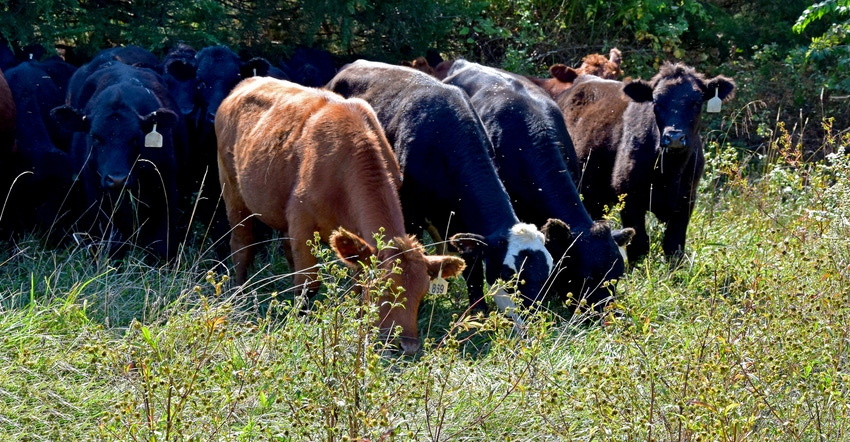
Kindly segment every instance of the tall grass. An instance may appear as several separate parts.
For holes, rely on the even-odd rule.
[[[465,317],[465,297],[455,281],[448,296],[427,296],[419,314],[425,347],[415,358],[397,355],[374,334],[375,307],[362,305],[347,270],[318,247],[325,293],[305,310],[287,290],[284,261],[273,246],[258,261],[271,263],[244,291],[231,286],[219,264],[195,258],[190,249],[180,265],[154,268],[133,255],[119,262],[93,260],[83,249],[47,250],[34,238],[13,243],[0,266],[0,440],[674,440],[678,441],[849,440],[850,332],[850,158],[844,154],[850,136],[827,127],[823,161],[810,163],[800,160],[794,136],[778,126],[770,145],[757,152],[743,152],[724,143],[722,134],[712,134],[707,144],[708,166],[690,229],[687,257],[676,264],[666,263],[658,246],[661,227],[652,221],[653,250],[618,283],[619,298],[596,324],[569,319],[567,307],[531,313],[522,337],[503,316]]]

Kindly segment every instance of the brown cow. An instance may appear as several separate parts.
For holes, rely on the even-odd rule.
[[[549,69],[551,78],[526,77],[544,89],[555,99],[561,94],[572,86],[576,78],[580,75],[594,75],[601,78],[614,80],[623,74],[620,68],[622,59],[620,51],[616,48],[612,48],[607,58],[601,54],[591,54],[584,57],[582,65],[578,68],[572,68],[562,64],[554,64]]]
[[[222,103],[215,118],[219,173],[228,218],[233,229],[230,243],[235,263],[235,282],[243,284],[253,257],[252,224],[255,216],[265,224],[288,235],[291,240],[284,247],[290,266],[295,272],[294,284],[315,294],[319,284],[312,269],[318,263],[307,244],[316,230],[346,264],[358,268],[376,254],[393,288],[378,300],[382,334],[387,334],[396,326],[402,327],[401,346],[404,352],[413,353],[419,349],[417,318],[419,304],[429,287],[429,277],[453,277],[464,269],[463,259],[449,256],[426,256],[418,242],[406,234],[398,194],[401,178],[399,166],[371,107],[360,99],[345,99],[333,93],[266,77],[254,77],[242,81]],[[394,247],[378,251],[374,235],[382,226]],[[389,271],[395,260],[400,261],[401,275]],[[402,307],[390,306],[397,299],[401,300]]]
[[[412,61],[404,61],[400,64],[403,66],[411,67],[418,70],[423,72],[432,76],[436,76],[436,73],[434,69],[428,62],[424,56],[420,56]]]

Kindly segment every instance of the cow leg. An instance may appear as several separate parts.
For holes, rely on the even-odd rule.
[[[289,245],[290,251],[287,255],[293,274],[293,283],[296,290],[303,290],[309,298],[314,296],[320,288],[320,284],[316,277],[315,267],[318,263],[318,259],[313,255],[311,249],[307,244],[307,238],[312,239],[314,233],[317,229],[311,218],[302,214],[290,214],[288,218],[289,230]]]
[[[254,253],[253,246],[254,242],[253,227],[253,221],[250,210],[245,206],[244,202],[233,185],[225,185],[223,191],[225,196],[227,215],[229,221],[232,229],[230,241],[231,253],[231,257],[234,263],[234,279],[237,285],[244,284],[247,278],[247,270],[253,263]]]
[[[483,298],[483,285],[484,279],[483,264],[480,256],[462,256],[466,264],[463,274],[466,284],[471,312],[475,313],[480,312],[486,314],[487,310],[487,305]]]
[[[631,242],[626,248],[628,259],[631,264],[635,264],[649,252],[649,240],[646,228],[646,211],[630,209],[627,204],[621,212],[621,218],[623,226],[634,228],[635,232]]]
[[[668,222],[665,229],[663,241],[663,250],[666,256],[670,257],[675,259],[683,254],[686,238],[686,233],[689,222],[690,214],[686,212],[684,213],[680,212],[674,214]]]

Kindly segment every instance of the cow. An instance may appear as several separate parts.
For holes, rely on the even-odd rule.
[[[158,58],[149,51],[139,46],[130,45],[109,48],[100,51],[87,63],[76,70],[71,77],[68,84],[68,92],[66,96],[66,104],[79,110],[86,105],[86,100],[93,91],[84,89],[87,84],[90,88],[95,86],[87,82],[91,74],[105,64],[116,61],[132,66],[151,69],[159,73],[161,72],[160,62]],[[71,91],[76,91],[72,96]]]
[[[292,81],[305,86],[316,87],[322,87],[335,75],[337,71],[335,62],[333,56],[328,52],[317,48],[313,48],[302,46],[298,46],[289,59],[280,63],[280,68],[289,76]]]
[[[196,96],[197,83],[196,79],[197,67],[196,57],[197,52],[191,45],[180,43],[166,54],[162,62],[163,79],[169,92],[186,120],[194,121],[193,115],[198,111]]]
[[[555,298],[572,293],[576,300],[584,299],[587,304],[602,308],[613,294],[613,287],[606,283],[621,277],[624,272],[624,261],[618,246],[625,246],[634,232],[630,229],[613,231],[605,221],[594,222],[583,205],[573,179],[578,172],[576,155],[560,110],[546,93],[524,77],[461,59],[455,61],[443,82],[460,88],[468,94],[472,105],[480,117],[494,148],[493,161],[519,219],[542,226],[547,238],[546,248],[561,264],[550,290]]]
[[[72,172],[68,153],[71,141],[71,132],[63,130],[49,115],[52,109],[63,104],[68,80],[74,68],[63,61],[50,60],[44,62],[24,61],[7,72],[8,81],[18,110],[18,134],[13,159],[14,175],[18,177],[8,205],[14,215],[9,221],[16,224],[15,230],[22,231],[34,228],[46,232],[49,236],[61,234],[70,226],[70,220],[60,215],[74,211],[70,205],[74,200],[69,193],[72,181]]]
[[[665,62],[650,82],[639,80],[626,83],[589,76],[579,77],[573,86],[557,100],[575,145],[582,172],[578,182],[588,212],[595,217],[603,216],[605,206],[613,207],[621,195],[625,198],[621,214],[622,225],[635,229],[635,236],[627,250],[629,262],[634,263],[649,252],[649,240],[645,226],[645,215],[649,210],[665,225],[662,249],[668,257],[679,257],[684,251],[686,234],[705,160],[699,133],[702,103],[716,96],[722,100],[731,98],[735,88],[734,80],[721,75],[708,79],[685,64]]]
[[[86,103],[81,109],[68,104],[55,108],[50,114],[64,127],[75,132],[71,150],[71,166],[77,175],[75,180],[82,188],[86,217],[79,223],[82,229],[103,234],[109,243],[109,253],[117,257],[126,250],[125,246],[132,240],[140,247],[148,249],[157,257],[167,259],[174,258],[178,241],[175,228],[177,193],[177,153],[185,142],[185,131],[179,110],[173,102],[160,76],[150,69],[131,66],[119,61],[111,61],[96,68],[77,89],[69,89],[69,102]]]
[[[12,155],[15,144],[16,128],[16,106],[10,89],[2,70],[0,70],[0,199],[5,200],[10,189],[14,178],[11,168]],[[0,228],[5,231],[3,225],[7,224],[5,218],[8,216],[0,209]]]
[[[449,256],[426,256],[419,242],[407,235],[397,192],[401,177],[398,163],[371,107],[362,100],[343,98],[333,93],[271,78],[244,79],[221,104],[215,123],[218,146],[219,178],[232,231],[230,244],[235,265],[235,281],[240,284],[246,281],[248,267],[253,260],[252,222],[256,219],[274,229],[288,234],[289,240],[284,243],[285,255],[294,274],[294,285],[315,294],[319,284],[313,269],[317,262],[307,243],[317,231],[346,264],[358,270],[375,255],[391,284],[378,300],[380,329],[385,337],[396,326],[401,326],[400,346],[405,353],[415,353],[420,347],[417,325],[418,307],[429,286],[429,278],[452,277],[463,271],[464,263],[460,258]],[[374,235],[382,229],[392,241],[392,246],[378,251]],[[390,271],[397,259],[401,274]],[[401,307],[392,307],[394,302],[401,302]]]
[[[433,225],[440,234],[447,233],[453,246],[459,250],[467,265],[464,273],[471,309],[485,311],[487,305],[482,301],[484,280],[493,285],[499,277],[506,281],[519,274],[521,294],[528,305],[543,292],[552,268],[552,258],[544,244],[544,236],[535,225],[520,222],[490,159],[493,148],[482,125],[464,92],[415,69],[364,60],[359,60],[346,66],[328,83],[327,88],[344,96],[365,99],[374,108],[399,161],[404,178],[399,193],[409,231],[421,231]],[[508,305],[506,294],[500,292],[495,300],[501,309]]]
[[[436,72],[432,66],[428,62],[425,57],[420,56],[411,61],[404,60],[401,64],[403,66],[410,67],[425,73],[432,76],[436,77]]]
[[[622,58],[621,53],[617,48],[612,48],[607,58],[601,54],[591,54],[584,57],[582,65],[578,68],[572,68],[562,64],[555,64],[549,67],[551,78],[542,78],[527,76],[527,78],[545,90],[555,99],[571,87],[576,78],[580,75],[594,75],[598,77],[613,80],[619,78],[622,74],[620,67]]]
[[[189,153],[190,162],[185,169],[185,181],[180,187],[187,189],[186,193],[197,194],[196,198],[188,202],[193,205],[190,212],[194,220],[210,226],[212,240],[217,241],[225,237],[227,233],[227,223],[226,216],[220,202],[221,189],[217,180],[217,146],[214,125],[216,113],[222,101],[242,79],[254,76],[268,76],[272,66],[267,60],[259,57],[244,61],[226,45],[205,47],[196,53],[195,60],[197,64],[195,81],[197,90],[196,101],[199,107],[195,120],[190,129],[191,135]],[[218,255],[222,255],[222,247],[217,247]]]

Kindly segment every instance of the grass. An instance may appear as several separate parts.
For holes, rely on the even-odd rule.
[[[292,305],[281,255],[272,247],[259,261],[271,263],[245,292],[227,283],[222,267],[189,249],[179,266],[154,268],[132,255],[119,263],[94,260],[83,249],[46,250],[35,237],[18,241],[0,261],[0,440],[236,440],[557,440],[794,441],[849,440],[850,325],[850,159],[840,153],[815,163],[799,162],[791,137],[779,135],[762,152],[742,153],[714,134],[707,145],[709,161],[689,233],[688,256],[674,266],[665,261],[658,246],[661,226],[651,223],[654,246],[648,259],[634,267],[618,285],[619,298],[596,326],[564,318],[566,307],[541,312],[529,319],[527,334],[520,339],[502,316],[463,318],[466,296],[455,281],[448,296],[428,296],[419,311],[425,349],[414,357],[401,357],[375,340],[370,325],[376,310],[360,304],[347,274],[322,249],[325,293],[307,313]],[[823,148],[836,153],[850,144],[847,135],[830,131]]]

